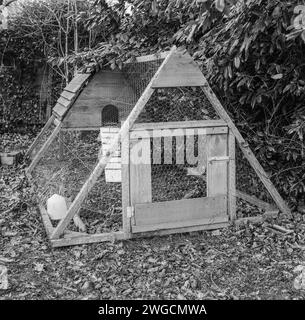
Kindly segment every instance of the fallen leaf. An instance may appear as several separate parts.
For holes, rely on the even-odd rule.
[[[8,281],[8,277],[7,273],[8,271],[6,267],[1,265],[0,266],[0,290],[7,290],[9,286]]]
[[[35,270],[38,272],[42,272],[44,269],[44,264],[40,263],[34,263],[35,266],[34,269]]]

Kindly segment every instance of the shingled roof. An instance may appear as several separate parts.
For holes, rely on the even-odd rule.
[[[53,115],[57,118],[61,120],[63,118],[75,101],[84,87],[87,85],[88,81],[92,74],[93,73],[85,73],[81,74],[77,74],[71,81],[64,89],[54,108],[53,109]]]

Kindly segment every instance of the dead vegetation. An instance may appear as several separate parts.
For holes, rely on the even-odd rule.
[[[305,299],[305,291],[295,285],[294,280],[298,276],[294,272],[295,267],[304,265],[305,251],[305,215],[300,212],[290,216],[280,215],[277,219],[258,224],[247,224],[212,232],[201,232],[112,243],[105,243],[52,250],[49,246],[40,217],[33,199],[33,190],[28,184],[24,176],[23,165],[15,167],[0,167],[0,264],[8,269],[8,289],[0,291],[0,299],[184,299]],[[251,208],[245,205],[246,215],[251,215]],[[290,231],[286,232],[271,227],[275,225]]]

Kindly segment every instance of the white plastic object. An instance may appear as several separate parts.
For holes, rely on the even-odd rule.
[[[47,212],[51,219],[54,220],[59,220],[63,219],[66,215],[67,211],[67,207],[66,200],[65,198],[57,194],[53,194],[47,201]]]

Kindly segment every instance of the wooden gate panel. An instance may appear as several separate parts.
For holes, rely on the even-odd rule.
[[[132,227],[132,232],[140,232],[160,230],[164,229],[186,227],[200,225],[226,222],[228,221],[227,208],[227,196],[219,196],[214,197],[191,199],[187,199],[171,201],[142,204],[135,204],[135,226]]]

